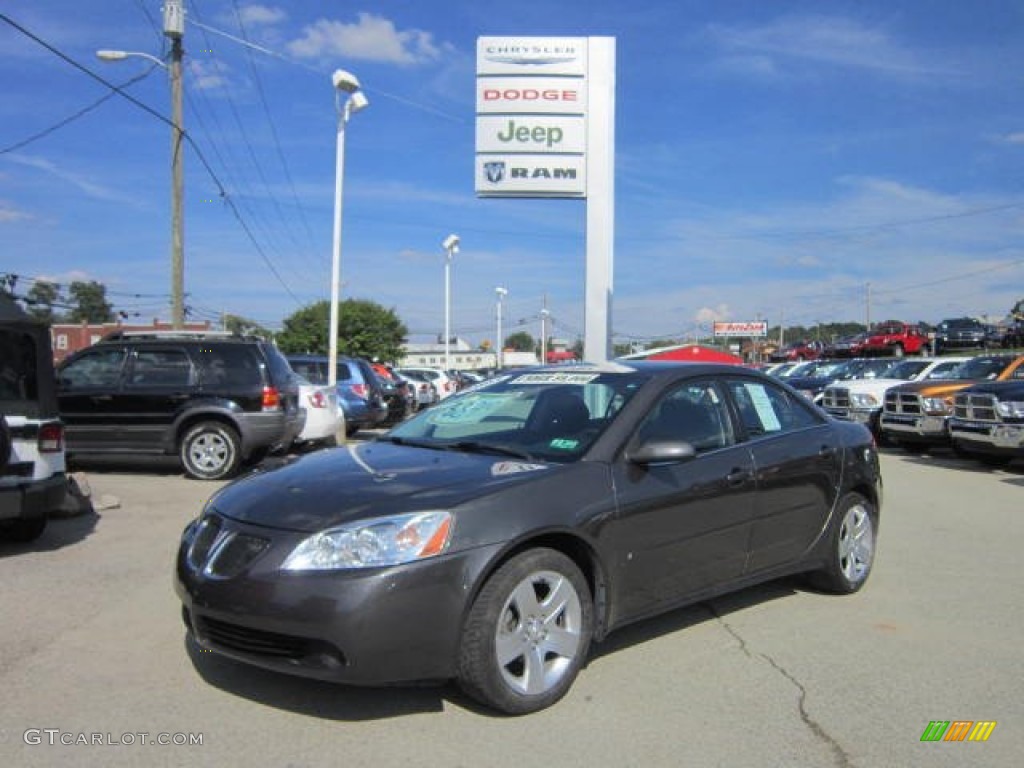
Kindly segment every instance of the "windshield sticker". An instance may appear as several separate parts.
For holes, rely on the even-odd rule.
[[[583,385],[591,382],[598,378],[600,374],[596,373],[591,374],[579,373],[536,373],[521,375],[512,380],[512,384],[536,384],[540,385],[551,384],[572,384]]]
[[[530,472],[548,469],[547,465],[508,461],[501,461],[493,464],[490,471],[493,476],[499,476]]]
[[[748,383],[744,385],[751,397],[752,402],[764,429],[769,432],[777,431],[781,430],[781,424],[774,410],[770,399],[764,386],[759,384],[752,384]]]
[[[576,450],[579,445],[579,440],[564,438],[558,438],[550,440],[549,447],[553,449],[569,451]]]
[[[435,425],[445,425],[477,423],[495,412],[508,402],[509,398],[507,394],[488,394],[484,392],[467,392],[449,402],[436,406],[434,412],[428,415],[428,422]]]

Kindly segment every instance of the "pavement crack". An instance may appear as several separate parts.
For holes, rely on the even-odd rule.
[[[760,657],[795,687],[799,693],[798,702],[798,711],[801,720],[814,736],[831,750],[838,768],[855,768],[849,756],[838,742],[808,713],[806,705],[808,694],[806,687],[792,674],[768,654],[752,652],[746,640],[725,620],[712,603],[704,603],[706,608],[716,620],[737,643],[741,652],[749,658]]]

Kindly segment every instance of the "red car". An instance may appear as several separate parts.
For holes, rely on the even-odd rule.
[[[770,360],[775,362],[802,361],[816,359],[823,355],[824,345],[820,341],[815,341],[801,340],[803,341],[794,342],[787,345],[778,350],[770,356]]]

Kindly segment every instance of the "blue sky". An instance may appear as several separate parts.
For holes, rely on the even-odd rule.
[[[1024,291],[1024,6],[1016,0],[701,2],[686,0],[499,2],[490,0],[248,3],[243,0],[187,0],[185,126],[206,162],[190,150],[185,164],[186,305],[197,320],[230,311],[277,329],[286,315],[329,295],[336,124],[331,72],[339,66],[358,75],[371,104],[348,124],[342,257],[342,297],[370,299],[395,309],[418,341],[442,332],[444,319],[444,237],[454,231],[463,242],[452,269],[452,329],[475,342],[495,337],[495,285],[508,288],[504,330],[537,333],[545,296],[557,336],[573,338],[583,331],[585,203],[574,200],[482,200],[474,196],[475,46],[478,35],[614,36],[617,47],[616,231],[612,325],[615,340],[683,337],[717,319],[792,324],[888,318],[930,321],[963,314],[1002,316]],[[118,86],[148,72],[145,59],[101,63],[94,51],[107,48],[164,54],[158,0],[106,0],[102,4],[47,0],[0,5],[1,12],[54,50],[0,20],[0,272],[57,281],[98,280],[116,307],[143,318],[169,317],[169,127],[154,115],[115,95],[55,131],[55,126],[109,94],[109,89],[54,51]],[[170,111],[166,74],[158,67],[125,90],[163,117]],[[246,38],[261,50],[248,49],[230,38]]]

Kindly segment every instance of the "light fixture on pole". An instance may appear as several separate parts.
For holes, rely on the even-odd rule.
[[[504,298],[508,295],[508,291],[505,287],[497,286],[495,290],[497,298],[497,327],[496,356],[496,369],[501,370],[503,366],[503,341],[502,332],[503,304]]]
[[[163,8],[164,35],[172,40],[168,64],[155,57],[144,53],[113,50],[97,50],[97,56],[103,61],[118,61],[130,57],[138,57],[153,61],[168,70],[171,95],[171,272],[172,327],[176,329],[184,328],[184,244],[183,179],[183,106],[182,70],[184,23],[184,11],[181,0],[165,0]]]
[[[328,331],[329,339],[328,374],[328,385],[335,386],[337,379],[338,335],[339,309],[342,214],[342,205],[346,127],[351,115],[365,108],[370,103],[360,89],[360,84],[356,76],[339,68],[332,74],[332,82],[335,89],[336,105],[338,120],[336,144],[336,162],[330,310]],[[341,103],[342,93],[347,94],[344,104]]]
[[[445,370],[451,370],[450,351],[450,340],[451,336],[450,323],[450,272],[453,256],[459,251],[460,239],[457,234],[451,234],[443,241],[442,245],[446,252],[445,269],[445,321],[444,336]]]

